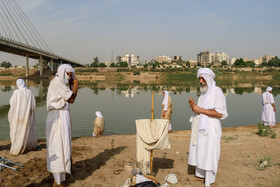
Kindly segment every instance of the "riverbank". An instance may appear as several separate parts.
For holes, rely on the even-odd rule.
[[[218,170],[216,182],[216,186],[244,186],[248,187],[263,186],[279,186],[280,182],[280,126],[278,123],[277,128],[272,129],[276,132],[276,138],[264,137],[260,137],[257,133],[258,129],[256,125],[240,127],[233,127],[223,128],[223,134],[221,142],[221,157]],[[98,138],[92,137],[78,137],[72,139],[73,174],[67,181],[71,186],[113,186],[120,187],[131,174],[123,169],[128,162],[134,162],[136,158],[136,138],[134,133],[130,135],[117,135],[103,136]],[[41,149],[24,154],[16,157],[9,155],[10,141],[6,140],[0,141],[0,155],[10,160],[24,164],[26,166],[17,171],[6,169],[0,173],[0,186],[52,186],[53,178],[46,168],[46,148],[45,139],[39,139],[39,144]],[[202,186],[202,182],[190,180],[193,176],[193,168],[187,166],[188,151],[190,139],[190,130],[176,131],[170,134],[171,149],[167,150],[154,150],[154,168],[155,176],[161,184],[165,183],[164,178],[167,174],[174,173],[178,178],[179,182],[175,185],[170,185],[171,187],[176,186],[181,187],[190,186],[195,187]],[[262,170],[258,169],[259,165],[259,161],[265,157],[269,158],[271,166]],[[118,171],[118,175],[113,174]]]

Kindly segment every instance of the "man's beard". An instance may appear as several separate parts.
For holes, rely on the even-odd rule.
[[[209,86],[200,84],[200,90],[202,93],[206,93],[208,89],[208,87]]]

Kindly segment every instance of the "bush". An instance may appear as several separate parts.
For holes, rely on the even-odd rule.
[[[274,139],[275,137],[276,139],[276,135],[275,131],[274,131],[268,126],[264,126],[263,124],[259,123],[258,124],[258,132],[257,134],[262,137],[267,137],[269,136]]]

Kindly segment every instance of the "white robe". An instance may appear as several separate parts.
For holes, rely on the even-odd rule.
[[[19,89],[15,90],[10,100],[10,107],[8,115],[8,120],[10,124],[10,131],[11,145],[10,154],[14,155],[18,155],[26,151],[32,150],[32,149],[36,148],[37,144],[36,130],[35,123],[36,125],[35,115],[36,103],[35,98],[33,94],[30,89],[24,88]]]
[[[273,109],[272,103],[275,103],[273,97],[273,95],[272,94],[268,92],[265,92],[262,94],[261,101],[263,105],[262,114],[262,120],[263,122],[268,124],[269,125],[274,125],[276,121],[275,118],[275,113]]]
[[[192,131],[190,144],[188,161],[189,165],[195,166],[201,169],[211,171],[217,172],[218,164],[220,156],[220,143],[222,132],[221,126],[220,119],[209,117],[207,123],[207,131],[200,129],[200,115],[194,115],[190,120],[192,123]],[[221,89],[215,86],[211,99],[211,104],[209,105],[209,109],[214,109],[219,113],[223,115],[221,119],[225,119],[228,115],[227,113],[225,97]],[[206,98],[204,93],[202,93],[198,101],[198,106],[201,107],[205,101]]]
[[[73,92],[66,85],[62,80],[57,77],[55,77],[50,83],[48,90],[47,99],[47,109],[49,113],[46,120],[46,129],[47,151],[47,167],[49,172],[54,173],[67,173],[71,174],[71,121],[70,106],[67,101],[71,96]]]

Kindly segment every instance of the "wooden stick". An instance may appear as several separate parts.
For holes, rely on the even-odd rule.
[[[151,120],[155,119],[154,118],[154,95],[152,90],[152,98],[151,113]],[[152,176],[153,166],[153,150],[151,150],[150,161],[150,170]]]

